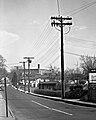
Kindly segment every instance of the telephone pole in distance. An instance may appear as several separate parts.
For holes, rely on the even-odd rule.
[[[28,92],[30,92],[30,64],[32,61],[30,60],[35,58],[33,57],[24,57],[24,59],[27,59],[28,63]]]
[[[20,78],[20,71],[19,70],[21,66],[13,66],[16,68],[16,73],[17,77],[16,86],[18,90]]]
[[[24,75],[24,91],[26,91],[26,85],[25,74],[25,64],[26,62],[24,60],[23,62],[19,62],[19,63],[23,63]]]

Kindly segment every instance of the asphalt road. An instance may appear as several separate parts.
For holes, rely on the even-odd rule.
[[[39,97],[38,97],[31,95],[26,94],[21,92],[17,90],[16,90],[10,86],[9,85],[7,89],[8,91],[8,102],[10,107],[16,118],[16,120],[96,120],[96,108],[83,107],[75,105],[67,104],[67,103],[55,101]]]

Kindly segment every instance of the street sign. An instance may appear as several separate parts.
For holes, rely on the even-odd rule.
[[[94,73],[89,73],[89,83],[96,83],[96,72],[92,72]]]
[[[96,73],[96,69],[89,69],[89,73]]]

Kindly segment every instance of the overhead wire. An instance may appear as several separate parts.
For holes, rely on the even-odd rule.
[[[47,49],[43,52],[47,51],[48,51],[48,50],[54,43],[54,41],[55,43],[58,39],[57,35],[59,34],[55,34],[55,36],[53,36],[53,39],[52,37],[50,41],[52,41],[48,43],[50,44],[47,44]],[[38,55],[37,53],[36,57]]]
[[[76,56],[80,56],[78,57],[82,56],[82,55],[70,52],[65,52],[65,55],[67,53],[68,54],[75,55]],[[80,43],[79,46],[76,45],[75,47],[83,47],[81,46],[80,45]],[[55,61],[54,59],[52,63],[49,64],[51,64],[55,62]],[[84,46],[83,48],[85,48]],[[57,58],[59,58],[58,56]],[[72,45],[72,44],[71,43],[71,45]],[[56,58],[56,60],[57,60],[57,59]]]
[[[47,35],[46,35],[46,32],[48,32],[49,31],[49,19],[46,25],[40,36],[40,38],[39,38],[39,42],[38,41],[35,43],[34,48],[37,46],[37,47],[41,45],[45,39],[48,37],[47,35],[49,34],[47,33]],[[87,8],[95,4],[96,4],[96,1],[87,4],[71,11],[65,13],[73,13],[69,15],[73,15],[79,13],[80,11],[85,10]],[[59,7],[59,1],[57,0],[57,5],[58,5],[58,13],[60,15],[60,7]],[[40,39],[41,39],[41,42]],[[18,63],[15,63],[18,64]],[[46,35],[46,36],[45,35]],[[44,37],[45,36],[45,37]],[[86,41],[87,42],[87,41]],[[91,42],[91,41],[90,41]],[[32,49],[33,49],[33,48]]]
[[[50,61],[48,60],[52,60],[52,58],[53,58],[55,54],[58,54],[56,53],[60,50],[55,50],[57,51],[52,52],[49,58],[48,56],[45,61],[42,62],[42,64],[46,64]]]
[[[92,2],[80,7],[77,9],[70,11],[71,12],[75,12],[70,15],[72,15],[76,14],[85,9],[86,9],[91,6],[95,4],[96,2],[95,0],[94,2]],[[57,0],[58,10],[59,15],[60,15],[59,8],[60,10],[59,5],[59,4],[58,0]],[[67,11],[67,13],[68,13],[68,12]],[[87,41],[86,40],[86,42],[87,42]]]
[[[65,53],[77,56],[81,57],[82,55],[70,52],[68,52],[66,51]]]
[[[77,46],[76,44],[75,47],[80,47],[81,48],[82,47],[85,49],[85,47],[87,48],[88,48],[90,47],[86,47],[87,45],[85,43],[84,46],[85,44],[84,48],[83,46],[80,46],[80,44]],[[73,53],[67,52],[64,53],[76,55],[78,56],[82,56],[81,55]],[[96,42],[92,41],[90,41],[88,42],[96,43]],[[83,41],[83,39],[78,39],[81,40]],[[86,39],[85,42],[87,42]],[[74,41],[70,42],[73,43],[73,42]],[[71,46],[73,46],[72,43]],[[66,45],[68,45],[67,43]],[[83,44],[83,43],[82,42],[82,44]],[[95,46],[96,48],[96,45]],[[93,48],[92,47],[92,49],[93,49]]]
[[[60,55],[58,56],[50,63],[46,66],[45,65],[46,68],[50,66],[48,65],[51,65],[57,61],[59,59]]]
[[[41,47],[42,49],[38,51],[38,53],[37,54],[35,54],[35,57],[39,55],[42,53],[42,50],[43,52],[46,51],[46,49],[48,49],[49,45],[51,45],[54,39],[56,39],[56,36],[57,34],[55,34],[55,36],[53,36],[54,34],[52,34],[53,37],[50,36],[45,39],[45,41],[43,42]],[[49,41],[49,40],[51,40]],[[50,41],[52,41],[50,42]],[[51,44],[50,43],[51,43]],[[46,45],[47,45],[47,46]],[[39,48],[40,48],[40,47]],[[45,49],[45,50],[44,50]]]
[[[78,10],[75,12],[69,15],[74,15],[88,8],[89,7],[90,7],[95,4],[96,4],[96,1],[91,3],[87,6],[86,6],[83,8],[79,10]]]
[[[5,64],[8,65],[15,65],[20,63],[12,63],[10,64]]]
[[[57,48],[56,50],[54,46],[48,53],[49,54],[46,54],[43,58],[42,56],[42,61],[43,59],[46,60],[44,59],[50,57],[53,53],[57,51]],[[58,47],[58,46],[59,45],[55,46]]]
[[[32,52],[36,53],[34,52],[36,52],[36,48],[40,47],[45,39],[46,39],[46,35],[47,37],[50,33],[52,31],[48,29],[50,29],[49,23],[49,19],[48,21],[42,32],[39,37],[39,40],[37,40],[32,48]],[[31,51],[31,50],[30,49],[30,51]],[[34,50],[34,51],[33,52],[33,50]]]
[[[60,11],[59,0],[57,0],[57,6],[58,12],[58,16],[60,16]]]
[[[46,58],[49,58],[47,57],[51,55],[53,51],[51,49],[50,52],[48,51],[50,53],[45,53],[32,64],[34,64],[38,63],[38,62],[46,60]]]
[[[67,36],[67,38],[70,38],[70,41],[72,37],[75,41],[80,41],[80,42],[89,42],[94,44],[95,43],[96,44],[96,42],[95,41],[91,41],[91,40],[85,40],[86,39],[76,38],[76,37]],[[69,39],[68,39],[69,40]]]
[[[65,54],[69,54],[74,55],[79,57],[83,56],[82,55],[70,52],[67,52],[66,50]],[[51,65],[58,60],[61,55],[60,55],[56,57],[52,62],[45,67],[47,67],[51,64]]]
[[[78,9],[76,9],[72,11],[69,12],[74,12],[74,13],[70,15],[76,14],[81,11],[91,6],[96,3],[96,2],[92,2],[88,4],[83,6]],[[58,8],[58,13],[61,13],[59,11],[59,5],[57,0]],[[59,15],[60,15],[61,14],[59,14]],[[87,41],[86,40],[86,42],[87,42]]]
[[[70,11],[63,13],[65,14],[74,15],[88,8],[89,7],[90,7],[95,4],[96,4],[96,1],[92,1],[94,2],[91,2],[82,6],[79,7]]]
[[[82,48],[87,49],[85,48],[90,49],[96,49],[96,45],[94,44],[82,43],[78,42],[80,43],[77,42],[77,43],[74,41],[68,41],[67,40],[66,45],[70,45],[75,47]]]
[[[96,47],[96,42],[86,40],[78,38],[72,37],[67,37],[67,41],[66,42],[65,40],[66,44],[70,42],[70,43],[74,44],[73,43],[85,46],[89,46]]]
[[[73,53],[73,54],[73,55],[82,56],[74,53]],[[49,60],[47,59],[45,59],[45,62]],[[79,46],[75,45],[77,46],[75,47],[80,47],[80,43]],[[72,54],[72,53],[66,52],[64,53],[67,53]],[[47,53],[46,55],[48,56]],[[72,44],[71,43],[71,45],[72,45]],[[81,47],[82,47],[82,46],[81,45]],[[85,47],[84,46],[84,48],[85,48]],[[49,54],[49,56],[50,56],[50,55]],[[53,59],[53,61],[54,61],[54,60]],[[44,63],[43,62],[43,64],[44,64]],[[50,64],[51,64],[51,63],[50,62]]]
[[[58,43],[57,45],[58,41],[58,38],[55,42],[55,39],[53,43],[51,43],[51,44],[43,53],[36,61],[36,62],[41,60],[44,59],[45,59],[45,57],[50,55],[51,54],[52,54],[53,49],[55,51],[57,47],[58,49]]]
[[[57,0],[57,3],[58,13],[60,17],[60,10],[59,5],[59,1]],[[37,56],[39,53],[36,55]],[[47,52],[48,52],[48,51],[47,50]]]
[[[47,61],[50,56],[51,59],[51,55],[52,56],[57,52],[59,51],[53,47],[49,52],[48,50],[48,53],[43,55],[43,57],[42,57],[36,61],[36,62],[40,61],[38,62],[43,61],[41,62]],[[58,46],[59,45],[55,46],[58,47]]]

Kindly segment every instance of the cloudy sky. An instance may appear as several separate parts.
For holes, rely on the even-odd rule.
[[[50,17],[53,16],[58,16],[58,13],[57,0],[0,0],[0,53],[7,61],[8,66],[13,65],[17,65],[14,63],[19,63],[19,61],[23,61],[23,57],[27,56],[31,56],[35,58],[34,59],[31,65],[31,67],[37,67],[37,63],[41,64],[41,68],[46,68],[51,64],[54,66],[60,67],[60,31],[56,30],[57,29],[51,27],[51,22]],[[96,55],[96,23],[96,1],[94,0],[58,0],[59,4],[59,10],[61,15],[65,17],[68,16],[72,17],[72,24],[73,24],[70,31],[65,37],[65,61],[66,67],[67,67],[71,68],[76,67],[77,61],[80,62],[79,59],[79,55],[88,55],[92,56]],[[65,32],[67,32],[69,27],[65,27]]]

